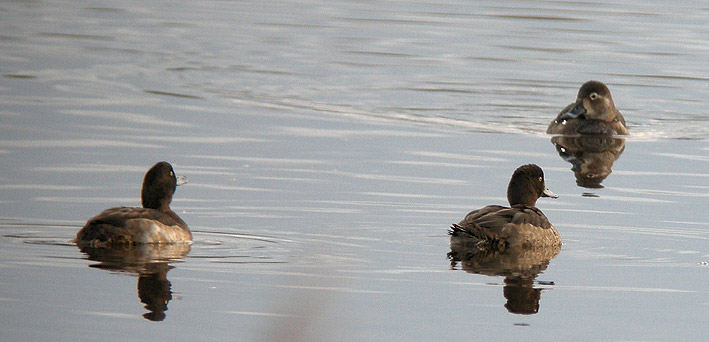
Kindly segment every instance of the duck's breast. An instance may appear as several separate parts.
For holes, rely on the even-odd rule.
[[[518,224],[510,223],[503,228],[500,234],[507,242],[508,247],[513,248],[547,247],[557,246],[561,245],[561,237],[557,230],[552,226],[545,228],[529,223]]]

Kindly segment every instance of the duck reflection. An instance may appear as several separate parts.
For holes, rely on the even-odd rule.
[[[602,183],[611,172],[612,165],[617,160],[624,150],[625,146],[625,139],[611,136],[591,135],[584,135],[580,136],[555,136],[550,138],[561,158],[572,164],[572,170],[576,178],[577,185],[586,188],[603,188]]]
[[[560,246],[556,246],[541,248],[509,248],[502,252],[482,249],[474,245],[464,244],[451,244],[451,250],[448,254],[452,267],[456,267],[459,262],[462,269],[470,273],[481,274],[489,276],[503,276],[505,285],[502,292],[507,301],[505,307],[510,313],[519,314],[535,314],[539,311],[542,288],[534,288],[534,281],[538,274],[544,271],[550,262],[560,251]]]
[[[137,290],[139,298],[149,312],[145,313],[143,317],[152,321],[160,321],[165,320],[168,302],[172,299],[171,284],[165,274],[174,267],[168,264],[182,258],[190,251],[190,244],[172,244],[168,245],[146,244],[137,245],[115,246],[111,248],[98,248],[81,246],[80,250],[87,255],[89,260],[98,261],[98,263],[89,266],[111,271],[134,273],[138,275]]]

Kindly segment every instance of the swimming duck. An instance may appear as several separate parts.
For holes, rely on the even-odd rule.
[[[498,205],[490,205],[469,213],[457,224],[453,224],[449,231],[451,238],[451,245],[458,244],[473,245],[481,249],[503,251],[509,248],[525,248],[561,246],[561,236],[547,218],[535,205],[538,198],[543,197],[559,198],[558,196],[546,188],[542,169],[534,164],[522,165],[515,170],[508,185],[507,196],[510,207],[506,207]]]
[[[558,134],[573,135],[577,134],[588,135],[629,135],[624,118],[616,108],[613,101],[610,91],[606,85],[598,81],[587,81],[579,90],[576,102],[569,105],[561,111],[555,119],[548,125],[547,134]]]
[[[117,207],[107,209],[87,221],[85,225],[77,234],[75,242],[80,246],[107,247],[112,245],[178,243],[188,243],[192,241],[192,235],[186,223],[174,212],[169,207],[178,182],[173,169],[169,163],[163,161],[157,163],[147,171],[143,181],[141,194],[143,207]]]

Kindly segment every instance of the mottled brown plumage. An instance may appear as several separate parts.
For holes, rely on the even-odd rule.
[[[532,247],[557,246],[561,244],[561,238],[559,234],[546,217],[535,205],[538,197],[558,197],[545,187],[543,171],[537,165],[531,164],[519,167],[512,176],[508,188],[507,195],[510,207],[491,205],[471,212],[457,224],[453,224],[449,232],[451,236],[451,244],[473,244],[482,249],[502,250],[512,247]]]
[[[75,242],[81,246],[103,247],[118,244],[173,243],[190,243],[193,237],[187,225],[169,206],[177,185],[177,181],[172,166],[166,162],[158,162],[146,173],[143,183],[141,195],[143,208],[129,207],[117,207],[107,209],[87,221],[85,225],[77,234]]]

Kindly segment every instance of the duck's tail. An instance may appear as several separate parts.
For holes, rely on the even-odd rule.
[[[451,238],[451,243],[462,243],[468,245],[480,245],[485,243],[486,239],[484,235],[480,235],[478,230],[474,229],[472,230],[466,229],[458,224],[452,224],[448,230],[448,234]]]
[[[504,251],[506,248],[506,243],[490,230],[484,229],[476,225],[466,228],[457,224],[452,224],[447,233],[451,236],[451,246],[456,246],[469,248],[473,247],[482,250],[487,250]]]
[[[448,235],[453,236],[462,236],[460,235],[470,236],[470,234],[461,226],[455,223],[454,222],[448,230]]]

